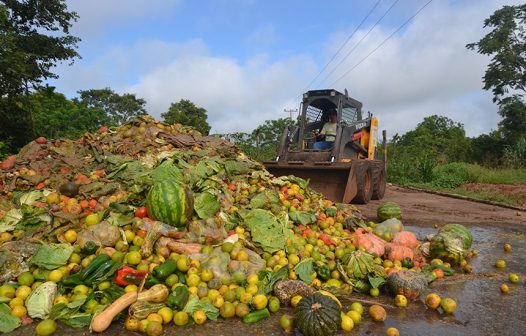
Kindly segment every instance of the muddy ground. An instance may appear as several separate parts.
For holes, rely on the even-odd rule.
[[[373,303],[379,303],[385,306],[389,317],[385,322],[373,322],[365,313],[363,322],[356,326],[354,330],[343,335],[385,335],[385,330],[389,327],[397,327],[403,335],[458,336],[513,335],[524,335],[526,324],[526,306],[524,302],[526,295],[526,213],[520,213],[515,210],[409,190],[399,187],[389,186],[385,198],[381,201],[373,201],[368,205],[359,207],[363,214],[375,221],[377,204],[386,201],[394,201],[401,205],[403,212],[403,220],[406,228],[416,233],[420,239],[437,231],[435,227],[448,223],[461,223],[471,228],[474,238],[473,248],[479,249],[479,256],[472,261],[474,273],[469,275],[460,274],[433,282],[426,293],[436,292],[443,297],[451,297],[458,301],[458,308],[454,315],[445,315],[427,309],[422,301],[411,302],[406,308],[397,308],[393,306],[393,298],[383,294],[377,298],[355,294],[343,302],[346,307],[354,300],[362,301],[367,306]],[[269,319],[253,325],[247,325],[236,319],[208,322],[201,326],[193,326],[182,328],[171,325],[165,329],[165,335],[211,335],[215,336],[276,335],[285,335],[279,328],[279,319],[282,314],[293,314],[291,308],[282,308],[279,313],[272,315]],[[124,330],[122,321],[114,324],[103,335],[141,335]],[[90,335],[88,330],[76,330],[61,326],[55,335]],[[521,279],[519,284],[511,284],[506,280],[509,272],[519,273]],[[33,335],[34,325],[19,329],[11,335]],[[505,270],[498,270],[494,267],[495,259],[505,259],[508,265]],[[500,294],[499,287],[503,283],[508,283],[510,287],[510,293],[506,295]],[[510,253],[505,253],[502,248],[505,242],[511,243],[514,250]]]
[[[403,222],[410,225],[426,227],[448,223],[457,223],[474,226],[496,226],[506,228],[515,227],[522,228],[526,227],[526,213],[512,209],[448,197],[418,191],[397,186],[389,185],[383,200],[377,201],[371,201],[368,205],[358,205],[361,212],[370,219],[376,220],[376,210],[379,204],[388,201],[399,203],[403,210]]]

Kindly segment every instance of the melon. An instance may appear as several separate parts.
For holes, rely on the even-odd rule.
[[[146,203],[148,214],[151,218],[156,220],[178,228],[184,228],[186,223],[193,213],[193,196],[190,190],[178,182],[170,180],[163,180],[165,181],[155,183],[151,188],[147,196]]]
[[[399,205],[393,202],[387,202],[380,205],[377,209],[377,214],[378,220],[383,222],[384,221],[391,218],[395,218],[401,220],[402,218],[402,213],[401,209]]]

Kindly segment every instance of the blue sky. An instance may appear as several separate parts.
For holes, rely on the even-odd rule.
[[[79,90],[109,87],[120,93],[130,92],[147,101],[149,113],[158,118],[172,103],[186,98],[207,109],[212,131],[221,133],[241,131],[249,132],[265,120],[285,117],[284,109],[298,108],[300,94],[306,89],[326,88],[330,85],[340,90],[347,88],[351,96],[363,102],[365,108],[380,117],[380,128],[388,130],[388,134],[403,133],[413,128],[426,116],[434,114],[444,115],[464,124],[468,135],[475,135],[495,129],[499,119],[489,93],[483,91],[481,79],[489,59],[465,48],[465,44],[479,40],[487,31],[482,28],[483,20],[500,7],[518,2],[495,0],[434,0],[411,21],[370,56],[366,57],[407,20],[426,4],[428,0],[381,0],[361,27],[357,27],[379,0],[366,1],[258,0],[67,0],[69,9],[76,11],[80,17],[71,30],[72,34],[81,38],[78,51],[82,57],[71,66],[64,64],[56,68],[60,78],[49,83],[71,98]],[[308,86],[341,47],[340,52],[318,79]]]

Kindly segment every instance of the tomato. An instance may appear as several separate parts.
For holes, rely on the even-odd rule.
[[[146,207],[139,207],[135,212],[135,217],[142,218],[143,218],[148,216],[148,212]]]
[[[35,139],[35,142],[39,144],[45,144],[47,143],[47,139],[44,137],[37,137],[39,138]]]
[[[45,183],[43,182],[41,182],[37,184],[36,187],[37,190],[41,190],[41,189],[45,188]]]
[[[444,271],[442,269],[438,269],[438,268],[431,271],[435,274],[436,278],[438,278],[439,279],[444,277]]]
[[[98,200],[92,199],[88,202],[88,206],[93,209],[94,208],[97,206],[97,201]]]
[[[104,133],[108,131],[108,127],[104,126],[100,127],[98,131],[101,133]]]

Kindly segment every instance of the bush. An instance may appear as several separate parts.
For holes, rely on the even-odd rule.
[[[458,163],[456,162],[443,165],[437,166],[433,169],[433,177],[431,183],[435,187],[452,189],[466,183],[472,182],[472,177],[470,173],[470,165],[465,163]]]

